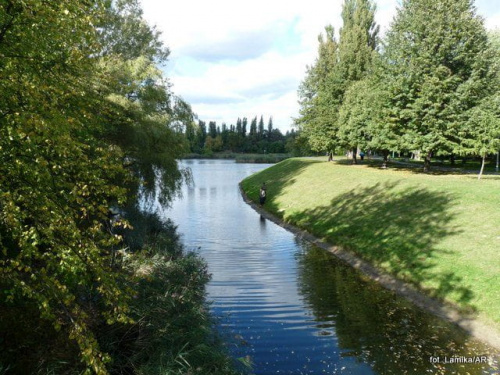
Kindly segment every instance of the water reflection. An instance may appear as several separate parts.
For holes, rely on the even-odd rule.
[[[260,215],[260,225],[261,235],[262,233],[263,235],[266,230],[266,220],[264,216]]]
[[[215,187],[210,187],[210,197],[211,199],[215,199],[217,195],[217,188]]]
[[[214,313],[220,317],[223,325],[234,342],[230,349],[235,357],[251,356],[256,374],[401,374],[449,373],[494,374],[497,364],[455,364],[431,363],[430,357],[436,357],[467,356],[487,354],[492,361],[493,356],[486,347],[470,339],[459,329],[417,309],[405,301],[368,280],[324,251],[301,241],[290,233],[259,215],[242,201],[237,185],[240,180],[266,166],[251,164],[237,164],[231,161],[195,161],[185,162],[192,169],[195,189],[188,190],[183,199],[177,200],[166,214],[175,221],[188,249],[199,249],[201,255],[207,260],[212,279],[207,289]]]
[[[298,258],[300,292],[316,317],[317,327],[324,335],[337,334],[339,348],[345,350],[344,355],[356,357],[369,364],[376,373],[389,374],[403,374],[407,373],[422,374],[427,372],[449,374],[455,373],[459,374],[464,373],[478,374],[486,372],[495,373],[493,368],[488,371],[489,364],[431,363],[431,358],[441,357],[443,363],[445,357],[460,356],[467,357],[489,355],[486,346],[468,340],[466,334],[444,322],[414,307],[408,302],[401,300],[371,281],[364,280],[358,271],[344,265],[335,258],[321,249],[306,244],[308,251]]]

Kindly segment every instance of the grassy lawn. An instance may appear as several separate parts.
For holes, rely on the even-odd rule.
[[[243,189],[252,200],[258,201],[258,189],[264,180],[268,188],[268,199],[265,205],[268,210],[287,221],[301,227],[333,244],[342,246],[401,279],[410,282],[434,297],[454,303],[466,311],[476,313],[484,320],[500,329],[500,175],[486,175],[479,182],[474,174],[448,174],[442,171],[425,175],[415,168],[401,167],[382,170],[378,161],[366,161],[361,165],[350,165],[343,160],[328,164],[325,158],[295,158],[286,160],[245,179],[242,183]]]

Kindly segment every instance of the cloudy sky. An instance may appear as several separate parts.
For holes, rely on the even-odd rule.
[[[306,1],[268,0],[239,1],[231,0],[213,0],[209,1],[185,0],[172,2],[163,0],[141,0],[145,18],[162,32],[163,41],[171,50],[170,60],[165,70],[173,85],[173,91],[188,101],[200,120],[223,122],[234,125],[238,117],[252,118],[263,114],[266,122],[271,115],[274,125],[284,131],[291,129],[292,118],[298,115],[297,88],[305,74],[306,65],[313,63],[316,56],[318,43],[317,38],[327,24],[332,24],[337,32],[341,24],[340,16],[342,0],[310,0]],[[484,17],[487,29],[500,28],[500,7],[496,0],[476,0],[477,13]],[[396,11],[398,0],[376,0],[377,6],[376,20],[384,32],[388,27]]]

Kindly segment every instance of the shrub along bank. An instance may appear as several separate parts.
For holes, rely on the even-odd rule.
[[[89,292],[81,294],[91,314],[87,319],[89,325],[96,334],[96,340],[100,349],[106,356],[106,371],[94,372],[101,374],[136,374],[140,375],[171,374],[236,375],[238,366],[228,354],[224,343],[217,332],[215,318],[211,316],[205,296],[205,286],[210,277],[205,262],[196,254],[185,252],[172,222],[162,220],[157,214],[144,212],[132,205],[123,214],[134,229],[117,229],[123,237],[127,251],[120,250],[115,256],[115,267],[121,269],[120,287],[132,294],[129,316],[132,322],[109,324],[98,315],[100,299]],[[36,306],[29,299],[21,303],[2,306],[0,325],[0,374],[71,374],[94,373],[79,359],[79,349],[75,342],[69,341],[64,328],[58,331],[49,322],[38,317]]]
[[[476,175],[454,174],[437,171],[432,174],[424,174],[413,168],[401,167],[397,169],[382,170],[375,160],[359,165],[349,165],[344,161],[327,163],[325,158],[297,158],[286,160],[249,177],[242,182],[242,188],[249,198],[257,203],[260,184],[266,181],[268,197],[264,208],[277,216],[357,255],[393,275],[420,288],[435,298],[453,303],[464,311],[476,314],[487,323],[500,328],[500,277],[500,258],[497,253],[500,246],[500,233],[498,225],[500,221],[500,176],[490,175],[478,182]]]

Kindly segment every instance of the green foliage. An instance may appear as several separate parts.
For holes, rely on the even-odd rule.
[[[387,80],[391,97],[392,116],[400,128],[405,129],[401,142],[400,149],[423,151],[429,161],[432,154],[447,154],[464,152],[461,142],[470,109],[480,104],[482,98],[492,91],[491,79],[490,58],[484,53],[487,49],[487,37],[481,18],[477,16],[469,0],[454,1],[444,0],[436,1],[415,0],[404,2],[396,17],[388,34],[385,55],[387,62]]]
[[[336,122],[337,110],[340,103],[338,88],[339,84],[337,72],[335,69],[338,63],[338,44],[334,35],[334,30],[332,26],[325,27],[325,37],[321,34],[318,38],[319,43],[318,52],[318,57],[313,65],[307,68],[306,76],[299,88],[298,92],[300,100],[300,117],[295,120],[295,123],[307,138],[309,142],[311,149],[315,151],[329,151],[335,148],[336,144]]]
[[[170,52],[160,41],[160,33],[155,28],[148,25],[142,17],[143,13],[138,0],[116,0],[115,2],[107,1],[105,5],[105,11],[100,21],[98,29],[102,49],[100,56],[119,56],[125,60],[132,60],[140,56],[145,56],[158,63],[165,63]]]
[[[377,99],[379,93],[375,90],[371,90],[371,85],[365,79],[352,84],[345,94],[344,102],[339,113],[339,122],[338,137],[341,143],[352,149],[358,147],[362,149],[366,149],[369,141],[369,131],[372,123],[378,120],[376,111],[373,111],[374,103]]]
[[[37,307],[41,318],[50,321],[57,330],[63,330],[79,346],[81,358],[89,369],[103,374],[108,357],[100,351],[90,325],[95,313],[82,295],[82,291],[99,300],[99,316],[110,322],[128,322],[128,293],[118,285],[119,276],[110,269],[109,248],[119,240],[105,230],[109,202],[124,202],[125,190],[114,182],[130,180],[121,163],[122,154],[119,150],[95,137],[102,125],[102,119],[95,106],[100,100],[91,81],[95,61],[87,57],[95,51],[96,39],[92,21],[99,17],[99,9],[72,0],[49,4],[37,1],[3,3],[0,48],[2,67],[0,114],[0,228],[2,304],[13,304],[21,300],[29,300]]]
[[[468,115],[468,121],[465,127],[465,135],[462,140],[462,145],[466,154],[476,154],[483,156],[492,153],[496,153],[500,148],[500,96],[498,95],[486,97],[481,104],[471,109]]]
[[[102,49],[99,65],[101,72],[98,83],[106,96],[106,120],[108,124],[105,137],[124,151],[127,165],[142,182],[142,192],[153,198],[156,192],[155,179],[159,180],[160,202],[167,203],[179,188],[183,176],[182,171],[178,171],[176,160],[187,148],[187,144],[182,136],[176,130],[185,123],[192,123],[194,116],[189,105],[179,98],[173,96],[170,90],[170,85],[156,64],[165,60],[169,52],[160,45],[159,34],[147,26],[141,16],[142,12],[136,0],[123,0],[108,9],[99,33]],[[135,31],[138,33],[133,37],[126,37]]]
[[[293,136],[291,132],[287,132],[284,136],[279,129],[273,128],[272,118],[269,119],[267,129],[265,129],[263,116],[262,115],[258,123],[256,118],[252,119],[249,133],[246,132],[247,118],[238,118],[236,126],[232,124],[228,126],[224,123],[219,127],[215,121],[209,121],[208,133],[205,122],[200,120],[197,124],[192,121],[186,123],[181,126],[184,140],[188,144],[188,148],[187,152],[193,154],[199,154],[210,157],[216,153],[224,152],[237,153],[285,153],[285,146],[288,139]]]
[[[498,34],[492,33],[488,38],[481,18],[477,16],[471,0],[409,0],[403,1],[387,34],[380,57],[376,51],[378,29],[374,22],[375,6],[369,1],[345,0],[342,11],[343,25],[337,45],[331,27],[327,28],[328,44],[320,38],[319,55],[315,65],[309,68],[304,81],[299,88],[301,103],[300,117],[296,122],[304,131],[313,149],[324,151],[339,146],[349,149],[366,148],[381,152],[386,159],[389,151],[422,153],[426,158],[425,169],[429,169],[431,156],[463,154],[483,156],[498,150],[498,114],[494,109],[499,73]],[[327,53],[329,44],[333,53]]]
[[[320,34],[319,43],[318,58],[313,66],[309,67],[305,79],[298,90],[301,104],[300,115],[296,123],[308,139],[312,149],[316,151],[327,151],[332,152],[337,146],[346,146],[350,148],[356,148],[359,143],[366,143],[366,139],[359,131],[355,131],[348,135],[347,129],[350,125],[345,122],[355,122],[359,124],[359,119],[348,120],[351,114],[350,109],[343,107],[350,106],[351,102],[344,104],[345,96],[350,86],[357,81],[363,79],[371,67],[377,43],[378,26],[374,22],[375,7],[370,0],[346,0],[343,5],[342,12],[343,26],[340,30],[338,44],[335,39],[333,26],[326,27],[326,41]],[[339,111],[343,109],[342,118],[339,118]]]
[[[126,246],[117,227],[128,227],[125,221],[109,221],[110,208],[116,209],[136,200],[140,191],[151,198],[159,185],[161,203],[167,203],[177,191],[185,172],[179,170],[175,159],[185,151],[184,137],[175,130],[179,123],[191,122],[194,118],[188,104],[172,95],[169,84],[155,64],[165,62],[168,52],[161,44],[156,31],[145,23],[136,0],[83,2],[74,0],[51,2],[37,0],[7,1],[0,3],[0,225],[0,319],[3,333],[19,346],[11,347],[9,341],[1,340],[0,363],[11,368],[13,373],[34,373],[52,368],[53,373],[68,367],[77,372],[107,374],[115,359],[103,349],[107,340],[100,335],[106,327],[129,326],[136,318],[132,297],[136,293],[133,275],[120,267],[116,260],[120,249]],[[185,272],[196,279],[198,303],[205,277],[201,263],[186,258]]]
[[[362,79],[370,69],[374,52],[377,46],[379,26],[377,26],[374,20],[376,5],[369,0],[345,0],[342,9],[342,15],[343,25],[340,30],[339,49],[339,69],[346,88],[352,83]]]
[[[124,268],[131,276],[127,285],[134,290],[134,297],[130,304],[130,314],[134,321],[133,325],[102,326],[99,337],[102,346],[112,356],[111,372],[122,373],[129,371],[138,374],[183,374],[187,373],[210,374],[234,374],[233,365],[213,327],[215,323],[209,313],[205,298],[205,286],[209,279],[206,263],[193,253],[185,253],[181,245],[173,223],[169,221],[162,221],[157,214],[142,211],[136,206],[128,207],[125,214],[128,221],[134,226],[134,230],[125,230],[123,234],[124,241],[132,251],[121,254],[121,262]]]

